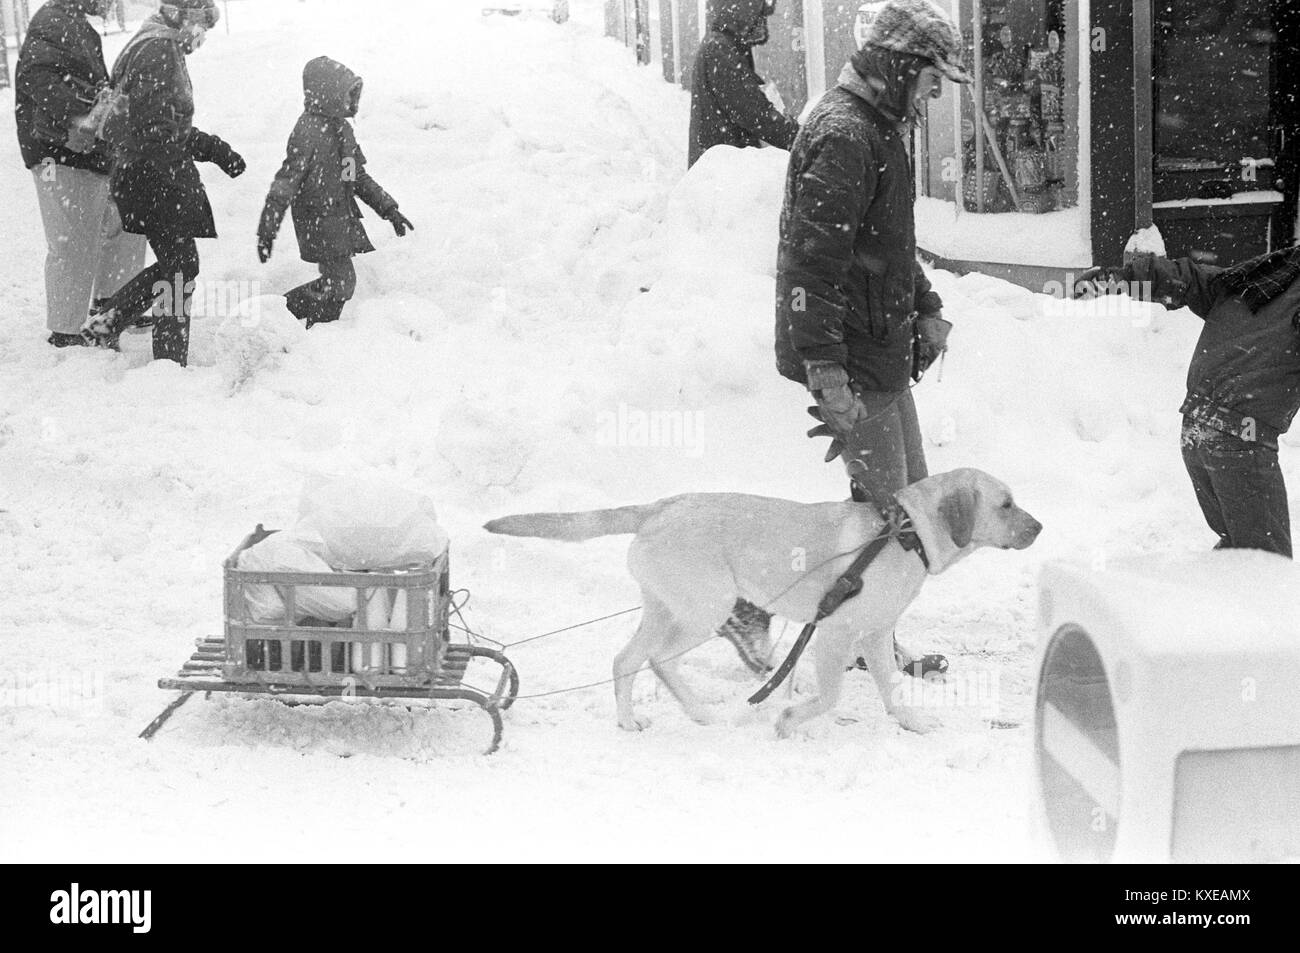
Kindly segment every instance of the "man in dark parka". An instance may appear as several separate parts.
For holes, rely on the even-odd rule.
[[[911,125],[920,115],[926,99],[938,96],[943,77],[962,84],[972,80],[961,65],[961,35],[946,13],[928,0],[891,0],[876,13],[864,45],[845,66],[836,85],[813,108],[792,147],[781,219],[777,269],[775,346],[778,372],[807,388],[849,471],[853,499],[884,506],[899,489],[928,476],[911,384],[945,348],[949,325],[917,258],[913,210],[914,190],[908,143]],[[920,657],[899,648],[899,665],[918,674],[947,669],[943,656]],[[767,613],[742,602],[735,616],[760,625]]]
[[[759,146],[763,141],[786,150],[790,147],[798,128],[796,123],[781,114],[764,93],[764,82],[755,69],[752,47],[764,44],[768,39],[767,18],[774,12],[775,0],[708,0],[710,30],[701,43],[694,61],[688,153],[688,167],[693,165],[708,148],[721,144],[742,147]]]

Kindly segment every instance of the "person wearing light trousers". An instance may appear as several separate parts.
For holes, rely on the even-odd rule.
[[[88,17],[102,15],[103,0],[49,0],[33,17],[20,53],[15,78],[15,127],[23,160],[33,174],[47,245],[45,273],[49,343],[57,347],[84,344],[79,332],[93,299],[114,294],[145,262],[144,238],[125,233],[109,191],[109,155],[103,143],[97,141],[90,116],[99,94],[109,83],[100,38]]]

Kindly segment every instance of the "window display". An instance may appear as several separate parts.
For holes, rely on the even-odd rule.
[[[976,84],[962,105],[964,204],[968,211],[1043,213],[1077,204],[1067,188],[1067,163],[1065,99],[1065,0],[985,0],[962,5],[971,9],[964,21],[969,61],[975,66]]]

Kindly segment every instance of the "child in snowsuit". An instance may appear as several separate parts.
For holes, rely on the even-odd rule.
[[[1188,371],[1187,396],[1183,403],[1182,454],[1203,516],[1220,539],[1217,548],[1253,548],[1293,556],[1287,492],[1278,458],[1278,437],[1287,431],[1300,406],[1300,247],[1288,247],[1225,269],[1199,264],[1188,258],[1169,260],[1145,253],[1118,268],[1093,269],[1080,280],[1104,282],[1101,292],[1148,282],[1152,299],[1171,309],[1186,307],[1206,321]]]
[[[364,157],[348,119],[357,115],[363,80],[337,61],[323,56],[311,60],[303,70],[304,110],[288,141],[287,156],[267,195],[258,230],[258,255],[263,264],[270,259],[273,244],[286,210],[291,208],[302,260],[318,265],[320,277],[286,293],[289,311],[309,326],[338,319],[355,290],[356,276],[351,257],[374,250],[364,229],[356,198],[360,198],[393,226],[399,238],[415,227],[399,212],[397,203],[366,173]]]

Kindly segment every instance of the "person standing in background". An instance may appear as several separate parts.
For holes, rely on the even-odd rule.
[[[109,82],[100,37],[88,17],[104,17],[113,0],[49,0],[32,18],[18,58],[15,81],[15,114],[18,139],[24,165],[33,173],[47,246],[45,267],[48,343],[58,348],[85,344],[79,333],[93,299],[111,295],[145,265],[145,238],[125,232],[116,205],[110,196],[108,149],[97,138],[99,121],[91,115]]]
[[[755,69],[753,48],[768,42],[767,18],[775,12],[775,0],[708,0],[710,30],[701,43],[694,60],[688,152],[688,169],[712,146],[756,147],[765,142],[783,149],[789,149],[798,130],[798,124],[782,114],[764,91],[764,82]]]

